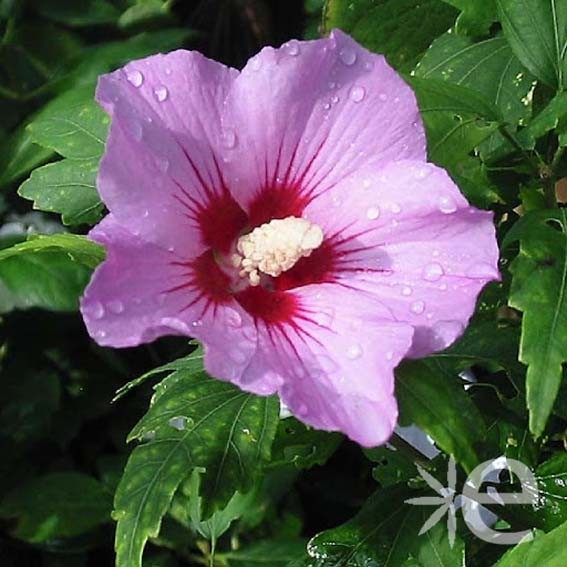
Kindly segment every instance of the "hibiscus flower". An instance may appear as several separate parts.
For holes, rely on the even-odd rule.
[[[497,248],[491,214],[471,207],[444,170],[426,162],[426,141],[414,94],[381,55],[370,53],[341,31],[335,31],[327,38],[314,41],[292,41],[277,49],[266,47],[239,72],[192,52],[182,50],[129,63],[124,68],[100,78],[96,98],[113,119],[98,178],[98,190],[110,213],[89,235],[107,248],[107,259],[96,271],[82,299],[82,313],[90,335],[101,345],[126,348],[170,334],[193,336],[204,343],[206,369],[212,375],[261,396],[276,393],[298,419],[320,429],[341,431],[364,446],[380,445],[389,438],[397,420],[393,370],[403,357],[421,357],[449,346],[463,331],[482,287],[497,276]]]

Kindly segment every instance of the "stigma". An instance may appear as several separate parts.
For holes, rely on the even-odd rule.
[[[302,258],[308,256],[323,243],[323,231],[318,225],[301,218],[291,216],[284,219],[275,219],[256,228],[251,232],[239,238],[236,245],[237,252],[232,257],[233,267],[240,268],[239,275],[248,278],[251,286],[259,286],[262,273],[276,278],[282,273],[290,269]]]

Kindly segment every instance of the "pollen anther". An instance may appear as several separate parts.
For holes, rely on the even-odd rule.
[[[276,277],[290,269],[303,257],[309,256],[323,241],[323,231],[319,226],[304,219],[291,216],[284,219],[275,219],[256,228],[251,232],[239,238],[236,247],[238,253],[233,255],[232,260],[234,267],[240,268],[239,275],[248,278],[252,286],[260,285],[261,273]]]

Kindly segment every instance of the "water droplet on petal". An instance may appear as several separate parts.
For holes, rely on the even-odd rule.
[[[234,148],[236,146],[237,140],[236,134],[233,130],[229,129],[228,129],[223,132],[222,137],[222,143],[225,148],[230,149]]]
[[[444,270],[442,266],[438,263],[434,262],[425,266],[423,273],[423,279],[427,281],[436,281],[440,279],[444,274]]]
[[[169,76],[172,74],[172,70],[170,68],[166,68],[165,70],[165,74]]]
[[[139,141],[142,139],[143,135],[143,126],[140,122],[136,120],[132,120],[129,124],[132,137],[136,140]]]
[[[337,86],[336,82],[332,81],[328,83],[328,86],[329,90],[332,90],[336,88]]]
[[[422,301],[416,301],[412,303],[410,308],[413,313],[416,314],[421,314],[424,312],[425,308],[425,303]]]
[[[482,279],[493,279],[498,277],[498,273],[495,267],[485,263],[480,263],[474,265],[467,270],[466,275],[471,278]]]
[[[365,97],[366,92],[364,88],[361,86],[354,86],[350,91],[350,97],[353,102],[357,103],[362,101]]]
[[[356,52],[350,47],[344,47],[339,53],[339,57],[343,63],[348,66],[352,65],[356,62],[357,56]]]
[[[386,356],[386,359],[390,361],[394,358],[394,352],[392,351],[388,351],[385,356]]]
[[[394,202],[391,206],[391,211],[396,214],[397,214],[401,212],[401,208],[399,204],[395,203]]]
[[[431,169],[426,167],[421,167],[423,168],[418,168],[415,173],[415,178],[419,180],[425,179],[426,178],[430,175],[432,170]]]
[[[362,184],[364,189],[367,189],[371,187],[372,183],[370,179],[364,179]]]
[[[89,310],[91,316],[95,319],[100,319],[104,316],[105,312],[104,308],[102,304],[98,302],[94,302],[91,306]]]
[[[352,344],[347,350],[347,357],[351,360],[359,359],[362,354],[362,349],[360,345],[358,344]]]
[[[191,326],[195,328],[197,327],[201,327],[203,324],[202,320],[196,320],[192,322],[191,321]]]
[[[367,211],[367,218],[370,220],[375,220],[379,217],[380,213],[380,211],[378,207],[370,207]]]
[[[116,300],[109,302],[107,305],[108,309],[113,313],[118,314],[122,313],[124,310],[124,305],[121,301],[117,300]]]
[[[143,75],[140,71],[136,70],[132,70],[127,73],[127,78],[130,83],[135,87],[139,87],[143,84],[144,80],[144,76]]]
[[[413,293],[413,289],[411,287],[407,286],[406,286],[402,288],[401,293],[404,296],[409,296]]]
[[[388,96],[384,93],[381,93],[378,98],[379,98],[380,101],[384,102],[388,100]]]
[[[166,100],[167,99],[169,94],[168,90],[164,85],[157,87],[154,90],[154,94],[158,102],[162,102]]]
[[[323,105],[323,109],[327,111],[328,110],[331,108],[331,104],[328,102]]]
[[[164,157],[158,157],[156,161],[158,168],[162,173],[166,173],[168,171],[170,164],[168,159]]]
[[[374,62],[370,60],[364,63],[364,69],[367,71],[371,71],[374,67]]]
[[[336,95],[331,98],[331,102],[334,104],[337,104],[340,100],[340,98]]]
[[[295,56],[299,55],[300,51],[300,45],[298,41],[296,40],[291,40],[285,45],[285,49],[287,53],[291,56],[295,57]]]
[[[250,60],[250,68],[254,71],[258,71],[262,66],[262,59],[258,56],[257,56]]]
[[[240,314],[235,310],[229,307],[230,308],[226,308],[225,319],[226,317],[226,322],[228,326],[233,328],[237,328],[241,327],[242,323],[242,318]]]
[[[439,200],[439,209],[442,213],[447,214],[454,213],[457,209],[457,205],[454,200],[450,197],[441,197]]]

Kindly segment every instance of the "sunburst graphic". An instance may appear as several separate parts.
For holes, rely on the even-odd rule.
[[[435,491],[440,496],[426,496],[408,499],[405,502],[412,505],[421,506],[439,506],[430,516],[419,531],[419,536],[425,533],[441,521],[443,517],[447,514],[447,527],[450,547],[454,546],[456,531],[456,497],[458,496],[456,490],[456,464],[452,456],[448,462],[447,483],[446,488],[435,478],[423,468],[417,465],[418,472],[431,489]]]

